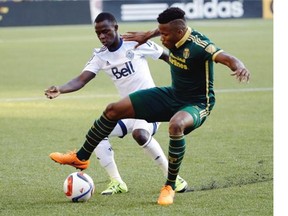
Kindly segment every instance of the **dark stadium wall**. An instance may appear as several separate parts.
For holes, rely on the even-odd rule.
[[[231,19],[235,18],[239,19],[244,18],[273,18],[273,0],[177,0],[179,1],[171,0],[110,0],[44,0],[40,1],[26,0],[0,0],[0,26],[26,26],[49,25],[63,25],[90,24],[95,18],[100,11],[108,11],[113,13],[119,22],[151,21],[155,20],[158,14],[168,7],[174,6],[182,8],[186,13],[187,19]]]
[[[58,25],[81,24],[85,24],[90,23],[90,10],[89,1],[30,1],[24,0],[10,1],[12,0],[6,1],[0,0],[0,26],[28,26],[51,25]]]

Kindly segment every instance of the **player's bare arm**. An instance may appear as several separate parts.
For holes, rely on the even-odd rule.
[[[148,40],[154,37],[160,36],[160,32],[159,32],[158,28],[153,30],[144,32],[128,32],[122,35],[122,38],[127,41],[135,41],[139,43],[134,47],[136,48],[142,44],[144,44]]]
[[[232,70],[231,75],[231,76],[235,76],[238,81],[239,79],[239,82],[248,82],[250,78],[250,73],[249,71],[241,61],[235,57],[225,52],[220,52],[216,57],[214,61],[217,63],[219,62],[220,63],[227,66],[228,67]]]
[[[163,52],[161,56],[158,58],[166,62],[167,63],[169,63],[169,53],[165,50],[163,50]]]
[[[95,74],[89,71],[84,71],[78,76],[67,83],[61,86],[52,86],[47,89],[44,91],[47,98],[52,99],[53,99],[59,96],[60,94],[73,92],[78,90],[84,87],[89,81],[95,77]]]

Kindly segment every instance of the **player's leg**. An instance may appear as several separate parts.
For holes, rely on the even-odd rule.
[[[137,143],[141,146],[144,152],[151,160],[155,162],[157,166],[161,169],[165,178],[167,177],[168,167],[168,161],[160,145],[156,139],[153,136],[157,131],[159,127],[160,123],[149,123],[144,120],[133,120],[135,121],[132,134]],[[182,178],[179,175],[176,180],[175,192],[185,192],[188,186],[187,182]],[[128,120],[131,121],[131,119]]]
[[[168,170],[168,176],[167,180],[166,185],[170,185],[174,190],[175,186],[175,183],[177,175],[178,175],[181,163],[184,156],[186,144],[185,145],[184,129],[192,126],[194,121],[193,120],[192,116],[188,113],[184,111],[179,111],[172,117],[169,123],[169,137],[170,137],[168,153],[169,157]]]
[[[134,123],[132,131],[132,135],[134,139],[143,150],[145,154],[153,160],[160,168],[165,176],[167,175],[168,166],[168,162],[166,157],[160,145],[157,141],[153,136],[156,132],[157,131],[160,124],[158,123],[149,123],[144,120],[134,120]]]
[[[50,156],[51,159],[61,164],[66,164],[82,170],[87,168],[89,164],[89,159],[92,153],[97,146],[103,139],[109,135],[116,125],[118,120],[122,118],[134,118],[134,110],[129,97],[127,97],[115,103],[109,104],[106,108],[104,112],[100,117],[100,118],[95,121],[91,128],[86,135],[86,139],[83,145],[78,152],[71,152],[66,154],[62,154],[58,152],[51,153]]]
[[[118,170],[114,157],[114,152],[110,143],[108,139],[103,139],[97,146],[94,151],[98,160],[100,164],[105,170],[109,176],[111,180],[106,190],[102,191],[101,195],[111,195],[119,193],[124,193],[128,192],[128,189],[126,184],[122,179]]]
[[[101,140],[102,140],[106,137],[112,132],[118,121],[119,120],[123,118],[133,118],[134,116],[134,111],[129,97],[126,97],[116,103],[109,104],[100,118],[95,121],[91,128],[88,132],[86,136],[86,140],[83,145],[81,149],[77,152],[77,158],[81,160],[88,160],[90,157],[93,151]]]
[[[189,113],[183,111],[179,111],[172,117],[169,123],[169,138],[170,136],[168,155],[169,160],[168,167],[168,172],[167,179],[165,184],[161,190],[160,195],[157,202],[161,205],[168,205],[173,203],[174,197],[174,193],[176,181],[184,155],[185,151],[186,143],[185,145],[184,131],[185,127],[192,126],[193,124],[193,119]]]
[[[169,138],[170,136],[168,155],[169,159],[168,168],[168,174],[166,182],[164,186],[161,191],[160,195],[158,199],[158,204],[163,205],[168,205],[173,203],[174,195],[173,191],[175,188],[175,184],[185,152],[186,144],[184,135],[201,126],[209,112],[207,112],[205,108],[202,109],[198,106],[188,106],[183,108],[179,111],[170,119],[169,126]]]
[[[118,170],[114,157],[114,151],[109,141],[109,139],[105,138],[107,139],[102,140],[97,146],[94,151],[95,155],[101,166],[105,169],[111,180],[106,190],[102,191],[101,195],[111,195],[119,193],[123,193],[128,192],[128,189],[126,184],[122,179]],[[122,120],[119,120],[117,124],[109,136],[109,138],[112,137],[123,137],[128,133],[127,128],[125,124]]]

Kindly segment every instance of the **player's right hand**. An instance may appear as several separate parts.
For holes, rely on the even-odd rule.
[[[47,98],[52,99],[53,99],[60,95],[61,93],[58,87],[56,86],[52,86],[50,87],[44,91],[45,94]]]

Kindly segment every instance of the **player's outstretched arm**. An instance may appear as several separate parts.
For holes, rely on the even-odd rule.
[[[128,32],[122,35],[122,38],[127,41],[135,41],[139,43],[134,47],[136,48],[141,45],[147,42],[147,40],[148,40],[154,37],[160,36],[160,31],[159,33],[158,29],[154,29],[156,30],[153,30],[145,32]]]
[[[218,63],[218,62],[225,65],[231,69],[232,70],[231,75],[231,76],[235,76],[238,81],[239,79],[239,82],[248,82],[250,78],[250,73],[249,71],[241,61],[235,57],[227,53],[223,52],[220,52],[216,57],[214,61]]]
[[[78,90],[84,87],[89,81],[95,77],[95,74],[89,71],[84,71],[78,76],[67,83],[61,86],[52,86],[43,91],[47,98],[52,99],[53,99],[59,96],[60,94],[73,92]]]

